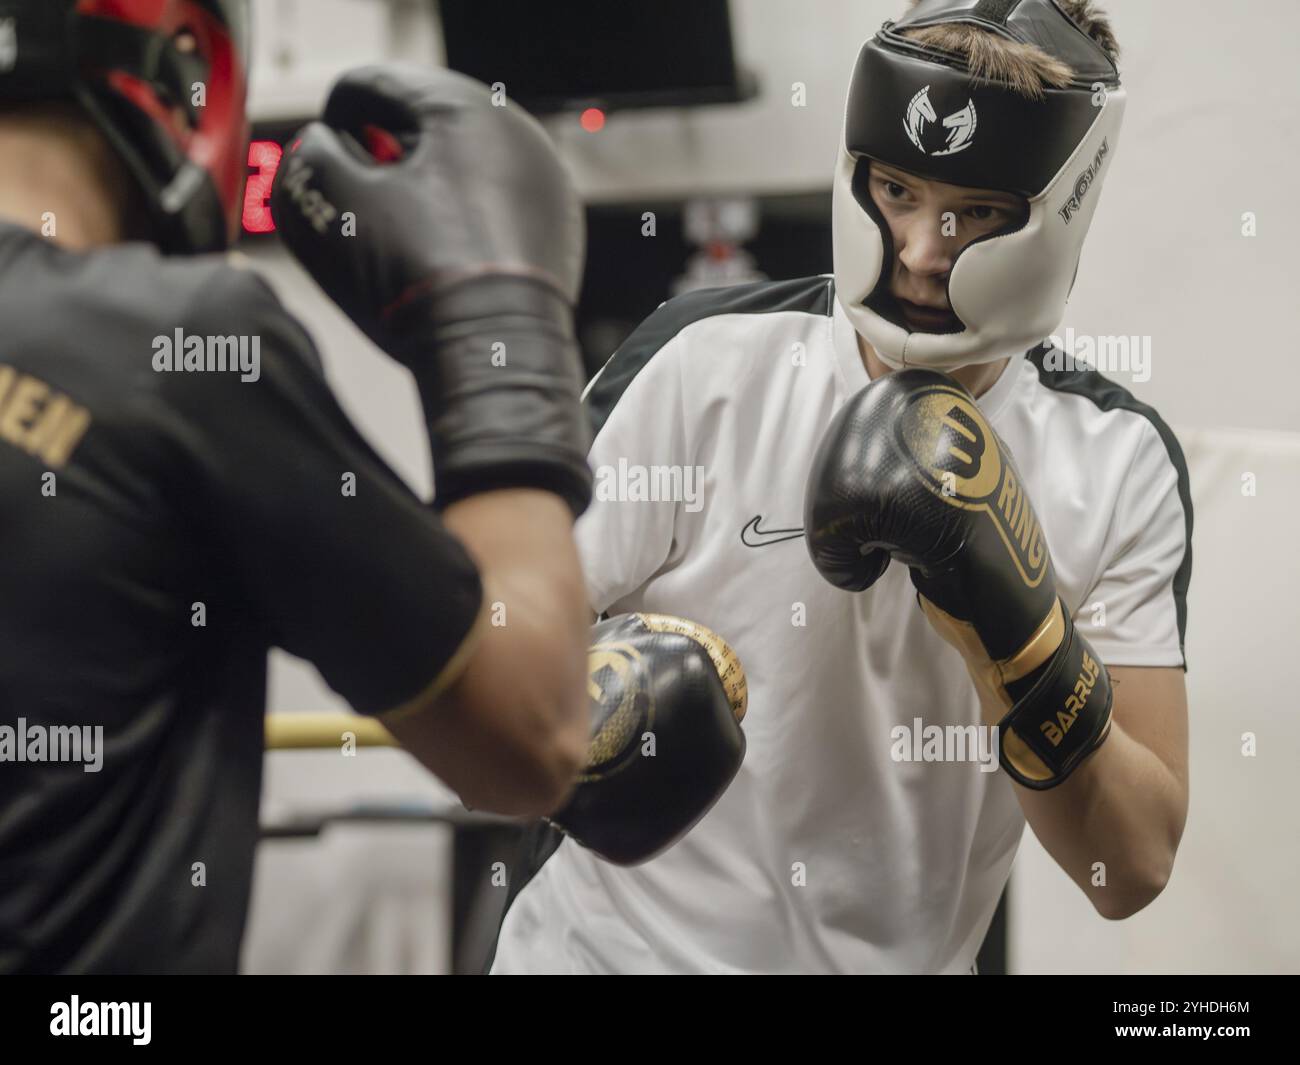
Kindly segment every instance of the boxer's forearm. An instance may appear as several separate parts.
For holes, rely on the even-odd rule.
[[[455,503],[444,512],[444,523],[462,541],[480,569],[487,620],[462,672],[446,692],[427,696],[385,718],[386,724],[401,743],[475,809],[520,816],[549,814],[565,800],[586,757],[588,718],[586,687],[587,610],[585,590],[572,537],[572,516],[566,504],[549,493],[523,489],[483,493]]]
[[[1017,787],[1015,791],[1026,818],[1042,845],[1088,897],[1100,914],[1110,919],[1123,919],[1145,907],[1160,893],[1169,877],[1185,819],[1183,794],[1172,772],[1153,752],[1135,740],[1116,722],[1106,742],[1061,785],[1043,792]]]

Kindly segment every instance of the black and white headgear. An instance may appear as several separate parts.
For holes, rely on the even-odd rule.
[[[888,24],[861,49],[850,87],[833,196],[834,267],[837,297],[853,325],[891,367],[917,366],[945,370],[1024,353],[1058,326],[1077,271],[1083,243],[1099,199],[1102,180],[1113,164],[1125,101],[1114,61],[1051,0],[923,0],[902,20]],[[894,253],[889,229],[871,199],[866,176],[872,159],[934,181],[1020,194],[1030,205],[1023,222],[972,242],[955,257],[947,282],[950,305],[963,329],[943,333],[910,332],[893,309],[887,293]],[[903,30],[954,21],[976,25],[1008,39],[1034,45],[1073,69],[1072,81],[1060,88],[1045,88],[1042,100],[1031,99],[995,82],[972,76],[964,59],[903,37]]]

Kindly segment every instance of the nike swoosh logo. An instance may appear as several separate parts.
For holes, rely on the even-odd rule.
[[[803,528],[785,529],[775,529],[763,530],[759,528],[763,515],[758,515],[745,525],[741,532],[741,540],[748,547],[755,548],[790,540],[802,538],[804,534]]]

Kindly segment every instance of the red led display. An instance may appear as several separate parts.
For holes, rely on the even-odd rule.
[[[248,164],[253,172],[247,177],[242,216],[243,229],[249,233],[267,233],[275,230],[269,205],[272,184],[282,156],[282,148],[279,143],[269,140],[256,140],[249,143]]]

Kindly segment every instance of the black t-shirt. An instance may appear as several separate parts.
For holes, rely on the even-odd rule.
[[[129,245],[83,254],[68,252],[25,230],[0,223],[0,971],[234,971],[246,914],[257,832],[267,649],[275,645],[313,662],[330,686],[364,714],[393,709],[429,688],[473,629],[483,597],[476,569],[462,547],[360,437],[330,394],[312,343],[256,274],[219,257],[164,259],[148,246]],[[207,370],[159,370],[170,350]],[[211,368],[241,352],[255,374]]]

